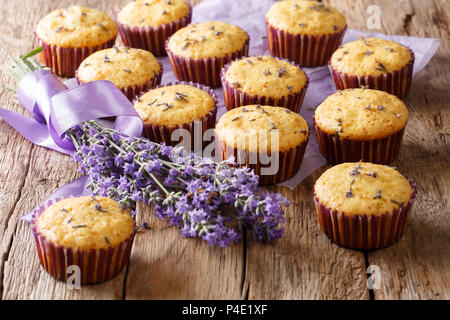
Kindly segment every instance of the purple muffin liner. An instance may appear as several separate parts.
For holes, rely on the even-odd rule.
[[[214,88],[221,86],[220,76],[220,72],[224,65],[234,60],[243,56],[247,56],[248,54],[250,38],[247,33],[247,39],[244,45],[241,49],[229,54],[220,57],[204,58],[194,59],[196,58],[187,58],[176,55],[168,49],[168,43],[170,39],[167,40],[165,47],[171,63],[174,73],[178,80],[185,81],[191,81],[209,86],[209,87]]]
[[[399,131],[391,135],[381,139],[363,140],[357,140],[342,138],[335,134],[328,133],[322,130],[314,121],[316,130],[319,148],[320,151],[330,164],[337,164],[347,162],[356,162],[361,161],[382,164],[388,164],[394,160],[398,155],[402,142],[406,125]]]
[[[67,272],[70,266],[79,266],[81,274],[80,284],[84,285],[104,282],[113,278],[123,270],[130,258],[133,241],[135,236],[136,231],[127,239],[116,246],[105,249],[75,249],[58,245],[47,239],[43,235],[37,231],[36,224],[37,219],[49,206],[63,199],[57,199],[53,201],[50,200],[43,204],[35,210],[31,225],[35,241],[40,264],[50,275],[59,280],[63,281],[67,281],[72,274]]]
[[[140,48],[151,52],[156,56],[163,56],[167,55],[165,48],[165,43],[168,38],[177,31],[191,23],[192,13],[192,8],[191,4],[187,3],[189,6],[189,11],[187,15],[176,21],[155,27],[147,26],[143,27],[131,26],[126,25],[119,22],[116,15],[115,20],[118,26],[121,39],[124,44],[132,48]]]
[[[242,106],[255,104],[284,107],[298,113],[300,109],[309,84],[309,78],[305,72],[306,80],[304,87],[299,92],[278,98],[257,95],[255,94],[248,94],[234,87],[226,80],[225,75],[232,62],[230,62],[223,67],[220,74],[222,86],[224,94],[224,100],[228,111],[235,108]],[[286,59],[275,57],[276,59],[285,61],[295,65],[298,68],[303,71],[300,66]]]
[[[35,38],[37,39],[38,45],[43,47],[43,51],[40,55],[41,62],[52,70],[53,73],[59,76],[70,78],[75,76],[76,71],[83,60],[93,53],[97,51],[113,47],[116,40],[116,37],[100,45],[91,47],[75,48],[70,47],[66,48],[46,43],[35,34]]]
[[[406,229],[414,201],[417,194],[417,187],[414,182],[408,179],[413,190],[413,193],[410,200],[395,210],[381,214],[364,214],[352,215],[332,209],[321,203],[314,191],[314,200],[320,226],[322,230],[330,240],[341,246],[354,249],[379,249],[390,245],[398,241],[401,237]]]
[[[369,76],[363,76],[351,75],[339,72],[338,70],[334,69],[331,63],[331,58],[328,64],[336,89],[341,90],[352,88],[359,88],[364,87],[384,91],[397,96],[401,99],[405,97],[409,90],[411,85],[415,58],[414,52],[408,48],[410,51],[412,56],[411,61],[398,71],[384,73],[379,76],[367,75]]]
[[[305,152],[310,135],[310,130],[308,130],[308,135],[307,139],[295,148],[282,152],[278,152],[278,171],[272,175],[265,175],[261,174],[261,169],[265,167],[270,167],[270,164],[261,164],[259,154],[241,150],[227,145],[225,141],[216,136],[217,149],[221,160],[227,159],[233,156],[238,161],[238,154],[245,155],[245,163],[238,163],[238,167],[247,167],[253,170],[259,177],[259,185],[271,185],[279,183],[289,179],[299,171]],[[256,159],[257,164],[250,164],[248,159]]]
[[[303,67],[311,67],[325,65],[329,60],[334,51],[341,45],[344,34],[347,28],[347,26],[339,32],[319,36],[292,34],[287,31],[279,30],[272,26],[266,21],[268,47],[271,55],[287,59],[296,63]]]
[[[162,77],[163,71],[163,66],[158,60],[158,62],[160,66],[160,72],[150,80],[143,84],[131,86],[124,88],[119,88],[127,97],[131,102],[138,96],[143,92],[145,92],[160,85]],[[78,76],[78,69],[75,76],[79,85],[86,82],[81,81]]]
[[[199,133],[198,128],[200,127],[202,136],[201,139],[203,149],[208,142],[203,141],[203,135],[207,130],[215,127],[217,111],[219,100],[217,96],[213,90],[207,86],[197,83],[180,81],[182,82],[173,82],[155,87],[155,89],[180,84],[192,86],[208,93],[214,99],[214,107],[210,112],[200,119],[188,123],[180,124],[170,127],[159,125],[155,125],[147,123],[144,120],[143,136],[154,142],[161,143],[168,145],[174,146],[180,143],[182,141],[172,141],[172,132],[178,129],[184,129],[189,131],[191,139],[191,148],[195,147],[195,142],[198,138]]]

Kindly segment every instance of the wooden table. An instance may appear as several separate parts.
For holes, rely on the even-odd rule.
[[[286,232],[283,238],[268,246],[255,242],[250,235],[245,236],[241,244],[225,249],[210,247],[201,240],[183,240],[178,231],[153,217],[151,210],[144,206],[138,207],[137,222],[148,221],[150,229],[137,235],[129,265],[117,278],[104,284],[83,287],[79,290],[68,289],[65,283],[55,281],[39,265],[30,227],[18,218],[46,198],[57,188],[75,179],[77,166],[69,157],[31,144],[4,122],[0,121],[0,294],[3,299],[450,299],[450,145],[450,100],[450,0],[406,0],[402,1],[380,0],[335,0],[329,2],[345,14],[350,28],[366,30],[367,7],[372,4],[379,5],[382,10],[382,30],[372,30],[386,33],[441,38],[440,48],[425,70],[416,75],[410,92],[405,101],[410,111],[410,117],[403,146],[399,158],[393,164],[417,182],[419,193],[406,234],[397,244],[381,250],[367,252],[344,249],[330,242],[320,230],[312,201],[313,184],[327,166],[316,171],[293,191],[279,187],[270,188],[284,194],[293,202],[287,212]],[[38,1],[6,0],[0,7],[0,56],[18,55],[26,52],[34,47],[32,32],[39,19],[51,10],[75,3],[96,7],[111,14],[124,4],[127,0],[82,0]],[[1,88],[0,92],[1,106],[15,111],[24,112],[13,94],[2,87],[16,85],[6,74],[0,73]],[[372,291],[366,285],[368,265],[378,266],[381,273],[380,288]]]

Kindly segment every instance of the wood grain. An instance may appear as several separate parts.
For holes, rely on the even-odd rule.
[[[450,157],[449,132],[450,39],[449,35],[450,3],[444,0],[333,0],[328,2],[342,11],[347,18],[350,28],[366,30],[366,10],[369,5],[378,5],[382,10],[382,28],[376,32],[441,38],[441,47],[427,68],[415,76],[411,90],[405,101],[411,113],[402,150],[394,165],[418,183],[419,195],[406,233],[400,242],[386,249],[368,252],[344,249],[330,242],[320,230],[314,210],[311,191],[315,181],[328,166],[316,171],[293,191],[280,187],[271,187],[270,190],[282,192],[292,203],[287,212],[286,235],[271,245],[263,245],[253,240],[250,231],[241,244],[224,250],[208,246],[200,240],[182,239],[178,231],[153,216],[151,207],[139,206],[137,216],[138,225],[146,221],[151,228],[137,235],[128,268],[112,281],[99,285],[84,287],[80,290],[70,290],[64,283],[55,281],[39,266],[30,229],[19,217],[30,210],[58,188],[76,178],[76,165],[66,156],[30,144],[4,122],[0,121],[0,294],[2,299],[450,299],[450,211],[447,197],[450,193],[450,172],[448,166]],[[40,18],[53,9],[70,5],[74,1],[27,1],[27,10],[23,10],[23,1],[9,0],[0,9],[0,19],[2,26],[0,54],[4,57],[23,53],[33,47],[32,31]],[[77,4],[99,8],[111,15],[125,4],[128,0],[76,0]],[[370,292],[366,285],[366,269],[368,265],[377,265],[381,271],[380,288]],[[14,94],[0,87],[1,106],[16,111],[25,112],[15,101]],[[1,85],[16,85],[4,73],[0,73]]]

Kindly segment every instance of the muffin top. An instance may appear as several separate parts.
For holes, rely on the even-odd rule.
[[[176,21],[186,16],[191,10],[185,0],[136,0],[128,3],[117,15],[117,21],[126,25],[144,27],[146,26],[155,27]]]
[[[315,122],[321,129],[329,134],[337,134],[342,138],[346,138],[360,140],[368,140],[384,138],[397,132],[404,128],[408,119],[408,111],[404,103],[397,97],[383,91],[368,89],[347,89],[331,95],[326,99],[316,108],[315,115]]]
[[[149,91],[135,101],[134,106],[144,123],[170,127],[193,122],[191,121],[199,120],[215,108],[215,102],[212,96],[206,92],[193,86],[181,84],[177,84],[154,89]]]
[[[251,152],[266,151],[283,152],[296,147],[309,138],[309,130],[307,122],[298,114],[282,107],[278,107],[254,105],[248,105],[230,110],[221,117],[216,125],[216,133],[219,139],[225,141],[228,146],[242,150],[246,150]]]
[[[36,227],[38,232],[42,234],[45,238],[58,245],[77,249],[98,249],[111,247],[115,247],[127,239],[133,234],[135,227],[134,222],[129,209],[122,207],[119,203],[109,198],[84,196],[86,197],[68,198],[55,203],[44,211],[36,220]]]
[[[116,38],[118,32],[118,28],[115,22],[108,16],[104,13],[94,9],[73,5],[65,9],[58,9],[45,16],[38,24],[36,30],[36,36],[48,44],[55,45],[62,47],[90,47],[99,45]]]
[[[407,48],[393,41],[376,38],[368,38],[347,43],[333,53],[331,60],[333,68],[343,73],[360,76],[364,76],[371,75],[375,76],[399,70],[409,63],[412,58],[411,51]]]
[[[268,56],[258,56],[245,58],[232,62],[225,74],[225,78],[230,85],[248,94],[279,98],[284,96],[288,96],[294,93],[298,93],[305,86],[307,78],[304,72],[293,64],[289,62]]]
[[[346,26],[346,19],[339,11],[328,5],[314,1],[288,0],[290,1],[280,1],[274,4],[269,10],[266,15],[266,22],[276,29],[286,31],[293,34],[317,35],[332,34],[342,31]]]
[[[168,49],[176,55],[192,58],[220,57],[241,50],[249,38],[245,31],[238,27],[227,23],[214,21],[191,25],[184,27],[171,36],[168,43]]]
[[[84,83],[97,80],[107,80],[113,82],[118,88],[125,88],[131,86],[144,84],[158,75],[161,71],[161,67],[157,59],[148,51],[123,47],[115,47],[95,52],[83,61],[77,72],[77,76],[80,82]]]
[[[314,190],[315,195],[320,201],[324,205],[328,208],[352,215],[378,215],[386,213],[398,208],[404,203],[408,202],[413,194],[413,190],[409,182],[404,176],[394,169],[388,166],[362,162],[358,163],[345,163],[337,165],[324,172],[316,182]]]

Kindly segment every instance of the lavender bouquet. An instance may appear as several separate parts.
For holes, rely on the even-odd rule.
[[[173,226],[180,228],[182,237],[200,237],[210,245],[217,244],[220,248],[239,242],[243,229],[251,229],[257,240],[269,242],[281,237],[284,231],[282,224],[285,222],[284,207],[290,203],[279,194],[262,191],[258,187],[258,176],[247,168],[239,168],[232,159],[220,162],[198,156],[192,153],[188,154],[180,147],[175,148],[153,142],[143,138],[126,136],[113,129],[101,125],[98,121],[92,120],[70,129],[66,134],[76,148],[74,159],[80,166],[79,170],[91,178],[90,189],[94,195],[106,196],[115,199],[124,206],[135,208],[137,202],[148,204],[154,203],[155,207],[154,213],[158,218],[167,220]],[[16,79],[20,80],[30,72],[42,67],[29,58],[40,51],[36,50],[20,59],[13,59],[9,67]]]

